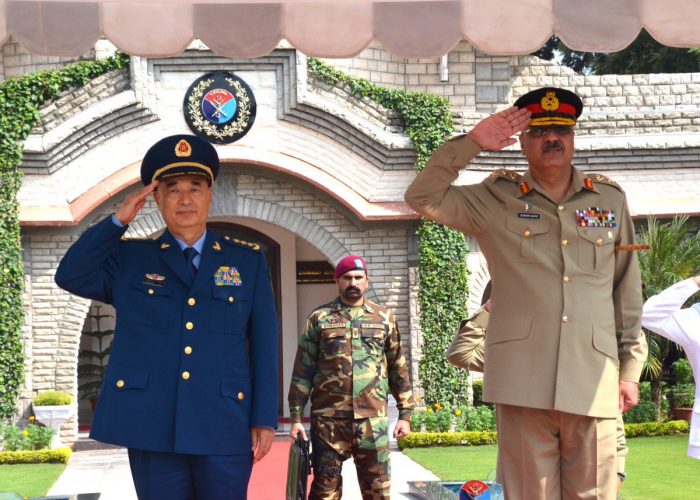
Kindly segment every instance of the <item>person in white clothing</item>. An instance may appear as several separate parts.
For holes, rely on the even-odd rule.
[[[700,371],[700,302],[688,308],[681,308],[688,298],[700,290],[700,276],[696,276],[675,284],[658,294],[648,299],[643,307],[642,326],[682,346],[685,351],[697,381],[697,375]],[[700,459],[700,386],[696,383],[695,401],[691,423],[688,451],[688,456],[693,458]]]

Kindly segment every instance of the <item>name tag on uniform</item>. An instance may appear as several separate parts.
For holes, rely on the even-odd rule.
[[[341,328],[345,328],[345,322],[332,322],[330,323],[325,323],[320,325],[320,329],[322,330],[331,329]]]
[[[374,323],[362,322],[360,325],[361,328],[366,329],[384,329],[385,325],[382,323]]]
[[[530,219],[540,219],[541,214],[537,213],[525,212],[519,212],[518,215],[519,218]]]

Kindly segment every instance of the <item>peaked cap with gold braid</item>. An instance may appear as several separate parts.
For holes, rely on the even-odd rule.
[[[158,180],[179,175],[200,175],[205,176],[210,184],[216,179],[219,169],[219,159],[215,148],[205,139],[193,135],[180,134],[162,138],[148,149],[141,164],[141,179],[144,185],[148,185],[154,180]]]
[[[553,126],[558,125],[571,126],[575,125],[577,119],[580,115],[583,108],[583,104],[580,98],[572,92],[564,89],[549,87],[545,87],[528,92],[516,100],[514,106],[518,108],[526,108],[532,112],[531,119],[529,125],[534,127],[543,126]]]

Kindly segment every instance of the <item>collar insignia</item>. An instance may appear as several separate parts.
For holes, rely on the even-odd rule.
[[[170,244],[166,243],[162,243],[160,247],[161,251],[162,250],[166,249],[170,247]]]
[[[221,247],[219,243],[218,242],[214,242],[213,249],[218,252],[222,251],[221,250]]]
[[[520,191],[523,195],[528,193],[530,190],[530,188],[526,181],[525,183],[524,181],[520,183],[519,186]]]
[[[586,189],[590,190],[594,190],[593,182],[592,182],[590,178],[586,177],[584,179],[584,185]]]

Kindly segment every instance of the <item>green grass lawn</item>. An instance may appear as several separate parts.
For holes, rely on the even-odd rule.
[[[624,483],[620,495],[621,500],[639,500],[644,499],[667,500],[700,499],[700,461],[686,457],[688,435],[628,439],[629,450],[627,464],[628,479]],[[497,446],[493,445],[474,447],[455,447],[415,449],[404,449],[405,454],[431,471],[444,480],[485,479],[490,472],[495,470]]]
[[[30,497],[44,496],[52,485],[55,483],[65,468],[67,464],[20,464],[18,465],[4,465],[0,466],[0,493],[11,492]]]

